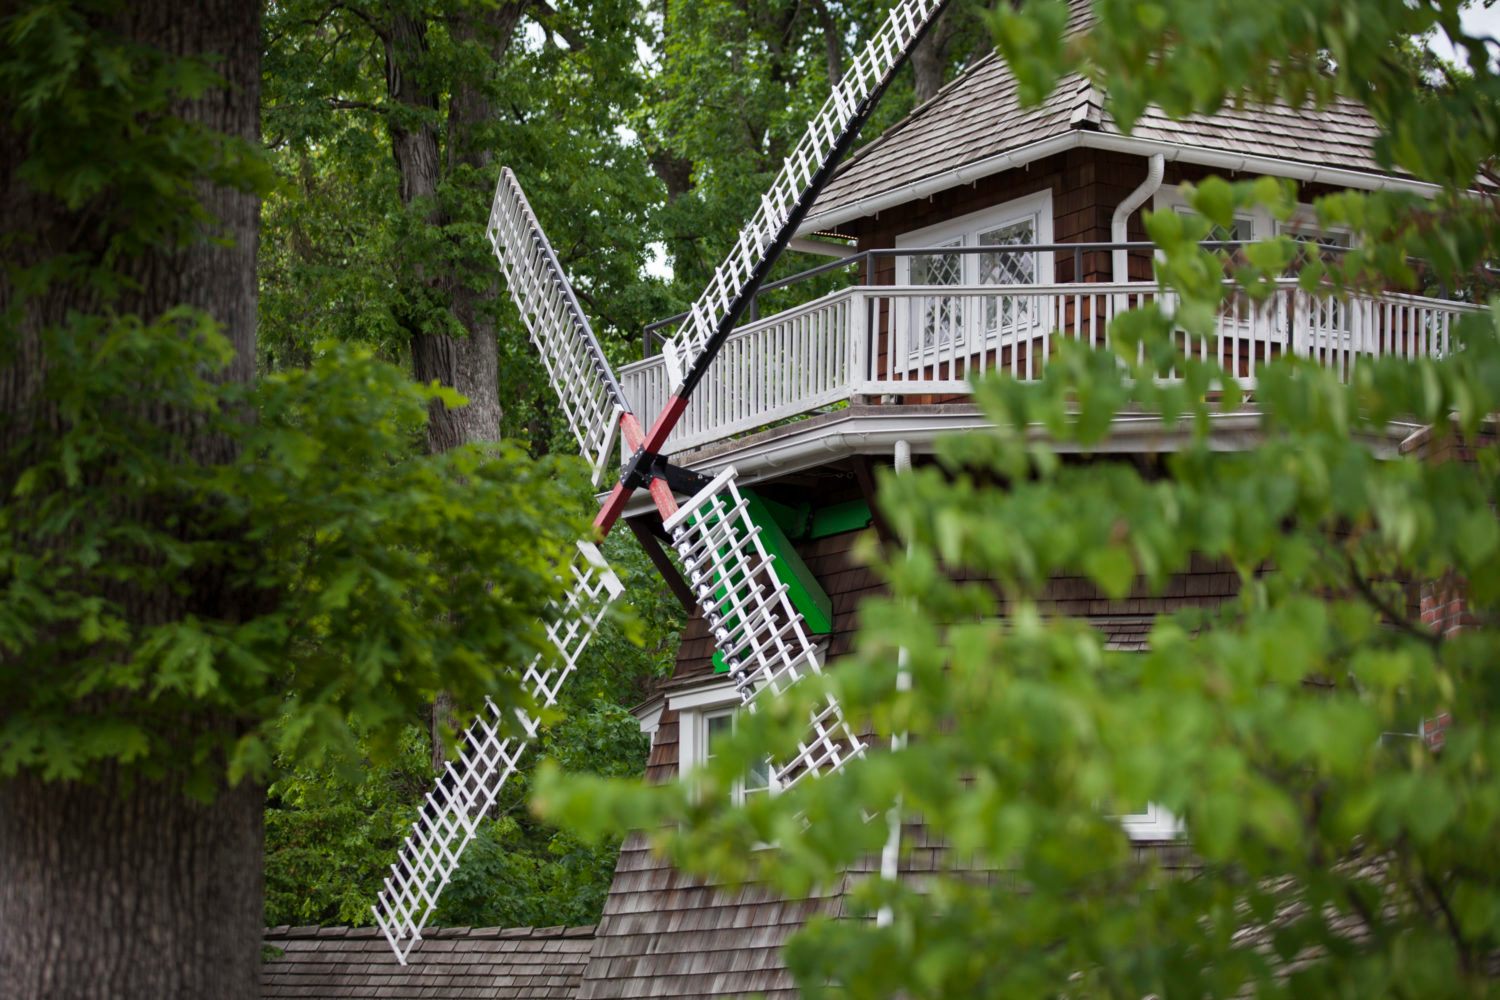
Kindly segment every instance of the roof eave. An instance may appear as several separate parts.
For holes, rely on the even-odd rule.
[[[1074,128],[1063,134],[965,164],[824,212],[814,211],[807,216],[797,235],[834,227],[1052,156],[1076,148],[1088,148],[1146,156],[1161,152],[1167,161],[1183,162],[1237,172],[1257,174],[1359,190],[1400,190],[1430,196],[1440,191],[1437,185],[1389,174],[1297,162],[1275,157],[1248,155],[1105,132]]]

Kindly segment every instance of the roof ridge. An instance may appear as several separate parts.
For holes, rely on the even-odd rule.
[[[426,928],[421,937],[445,939],[464,938],[481,939],[504,938],[593,938],[597,925],[583,925],[575,926],[556,925],[545,927],[470,927]],[[367,927],[304,925],[280,925],[264,929],[264,940],[336,939],[341,938],[371,938],[379,936],[379,930],[372,926]]]

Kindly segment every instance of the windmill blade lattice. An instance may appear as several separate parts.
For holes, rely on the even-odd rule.
[[[720,264],[674,337],[664,347],[674,389],[680,387],[745,289],[757,280],[755,273],[769,250],[790,237],[796,209],[811,207],[804,203],[818,176],[827,172],[851,139],[849,128],[860,123],[933,16],[944,6],[947,0],[901,0],[890,12],[884,24],[849,67],[789,155],[751,220],[743,227],[727,258]]]
[[[747,501],[738,488],[732,466],[720,474],[664,522],[691,586],[727,664],[743,703],[754,709],[754,700],[763,690],[776,697],[807,674],[820,672],[819,654],[773,567],[773,560],[759,537],[760,529],[750,520]],[[845,721],[838,703],[830,696],[812,713],[809,730],[791,759],[775,762],[777,781],[785,788],[805,776],[829,773],[863,752],[863,745]]]
[[[503,168],[493,201],[487,232],[507,284],[558,397],[565,416],[584,456],[592,462],[596,487],[610,458],[621,415],[630,409],[600,345],[578,303],[555,254],[511,169]]]
[[[539,724],[537,719],[525,713],[519,714],[525,735],[503,735],[501,710],[488,699],[485,709],[464,734],[461,751],[429,793],[373,909],[377,923],[403,966],[469,843],[493,805],[506,780],[514,773]],[[555,705],[560,687],[577,666],[582,653],[608,609],[624,589],[594,544],[579,542],[579,552],[570,565],[572,583],[547,629],[552,655],[538,654],[526,668],[522,681],[538,706]]]

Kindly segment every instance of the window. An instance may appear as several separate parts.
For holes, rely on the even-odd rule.
[[[990,295],[921,295],[912,297],[896,317],[897,336],[905,346],[900,355],[919,361],[946,348],[969,346],[980,348],[1015,339],[1021,332],[1030,335],[1042,320],[1035,295],[1010,293]],[[903,235],[897,241],[897,247],[932,248],[1021,247],[1052,242],[1051,194],[1049,190]],[[1050,279],[1053,270],[1051,252],[998,249],[992,252],[923,254],[897,257],[897,284],[921,286],[1003,286],[1032,285]]]
[[[702,761],[706,762],[716,758],[718,748],[733,732],[738,713],[735,708],[701,714],[704,735]],[[774,782],[768,758],[763,758],[755,764],[743,778],[736,782],[733,793],[734,799],[738,805],[758,794],[768,794],[773,790]]]
[[[1306,221],[1317,217],[1311,205],[1299,204],[1290,223],[1277,223],[1266,209],[1258,208],[1250,213],[1237,215],[1229,229],[1215,225],[1205,239],[1213,241],[1251,241],[1268,239],[1277,234],[1282,234],[1301,242],[1315,243],[1330,248],[1347,248],[1351,245],[1349,232],[1337,230],[1324,230]],[[1158,210],[1168,207],[1187,215],[1192,211],[1177,185],[1163,185],[1154,196],[1153,207]]]
[[[1248,242],[1270,235],[1269,216],[1264,226],[1254,214],[1235,215],[1229,228],[1214,223],[1204,238],[1211,242]],[[1153,207],[1158,210],[1169,207],[1181,215],[1195,214],[1193,210],[1176,185],[1164,185],[1155,196]],[[1224,248],[1226,252],[1233,253],[1233,248]]]
[[[669,706],[679,711],[679,774],[684,773],[713,759],[727,738],[733,733],[740,708],[739,697],[732,683],[722,683],[671,698]],[[760,794],[773,794],[778,788],[768,759],[764,759],[751,768],[735,785],[732,794],[735,802],[741,804],[751,797]]]
[[[1212,223],[1205,239],[1212,243],[1238,244],[1253,241],[1254,221],[1251,216],[1235,216],[1228,228],[1216,223]],[[1175,206],[1178,213],[1184,215],[1192,214],[1192,210],[1187,205]],[[1228,253],[1233,253],[1239,248],[1232,246],[1219,248]]]
[[[1116,818],[1130,839],[1135,840],[1166,840],[1177,839],[1183,835],[1184,828],[1180,820],[1156,804],[1147,804],[1138,811],[1128,813],[1116,814]]]
[[[1278,227],[1279,233],[1308,248],[1310,256],[1313,252],[1326,264],[1333,264],[1340,260],[1344,251],[1351,247],[1351,235],[1348,231],[1334,230],[1323,230],[1314,226],[1286,223]]]

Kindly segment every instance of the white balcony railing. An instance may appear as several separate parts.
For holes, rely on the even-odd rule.
[[[1039,378],[1058,341],[1066,339],[1107,346],[1109,322],[1119,313],[1159,298],[1155,283],[1074,283],[1018,286],[862,286],[845,289],[741,327],[732,334],[698,388],[667,446],[675,453],[795,419],[857,396],[946,397],[968,394],[971,378],[998,369],[1027,380]],[[1260,366],[1289,353],[1318,360],[1346,377],[1360,358],[1441,356],[1450,350],[1452,324],[1473,305],[1403,294],[1355,295],[1342,299],[1304,292],[1291,279],[1259,304],[1237,297],[1224,306],[1215,338],[1184,338],[1184,348],[1233,372],[1247,388],[1253,387]],[[624,367],[619,381],[635,412],[647,420],[660,411],[669,394],[664,360],[657,356]]]

